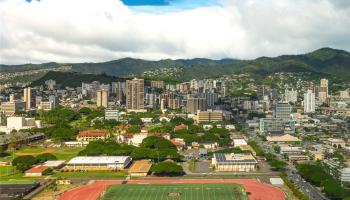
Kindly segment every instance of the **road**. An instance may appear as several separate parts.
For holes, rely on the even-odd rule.
[[[290,181],[292,181],[297,188],[302,192],[309,197],[310,200],[329,200],[322,192],[312,185],[303,179],[297,171],[294,165],[290,163],[288,163],[288,167],[286,168],[286,172],[288,177]],[[277,156],[277,159],[282,160],[284,160],[282,156],[279,154],[275,154],[275,153],[271,145],[266,142],[265,142],[252,131],[248,131],[248,134],[251,139],[255,140],[258,144],[264,151],[264,152],[273,153]]]

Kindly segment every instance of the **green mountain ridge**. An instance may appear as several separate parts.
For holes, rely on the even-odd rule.
[[[279,72],[307,72],[320,73],[344,77],[350,77],[350,53],[346,51],[329,48],[322,48],[309,53],[298,55],[284,55],[276,57],[262,57],[252,60],[240,60],[230,59],[214,60],[202,58],[188,59],[182,59],[174,60],[168,59],[156,61],[128,58],[99,63],[47,63],[39,65],[20,65],[14,66],[16,69],[34,67],[52,67],[62,65],[72,65],[72,71],[84,74],[107,74],[111,76],[121,77],[142,76],[144,72],[157,72],[164,68],[180,68],[178,76],[183,81],[187,81],[196,78],[198,79],[203,78],[214,77],[236,73],[253,73],[259,75],[267,75]],[[0,70],[8,70],[13,67],[0,64]],[[162,73],[161,76],[167,76]]]

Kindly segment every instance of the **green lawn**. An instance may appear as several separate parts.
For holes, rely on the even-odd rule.
[[[127,172],[122,171],[118,172],[108,171],[90,171],[86,172],[55,172],[53,176],[57,177],[66,178],[77,178],[96,179],[123,179],[126,177],[127,173]]]
[[[0,183],[15,183],[32,182],[33,182],[39,179],[36,177],[24,177],[24,174],[16,170],[15,167],[11,166],[0,166]]]
[[[225,200],[248,200],[247,196],[242,186],[237,184],[178,184],[158,185],[115,185],[110,187],[106,192],[100,199],[103,200],[150,200],[148,199],[157,200],[171,199],[182,200],[210,200],[214,199]]]
[[[59,159],[57,160],[69,160],[77,156],[77,155],[80,151],[84,149],[85,148],[62,148],[57,150],[52,153],[54,155]]]
[[[16,153],[39,153],[45,151],[45,149],[41,147],[26,147],[22,148],[15,152]]]

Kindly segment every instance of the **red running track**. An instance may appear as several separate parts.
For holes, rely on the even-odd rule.
[[[236,183],[241,184],[245,187],[245,191],[249,193],[249,200],[285,200],[285,196],[284,192],[279,189],[268,184],[261,183],[254,179],[191,179],[169,180],[161,180],[131,180],[126,184],[167,184],[196,183],[200,184],[207,183]],[[77,188],[66,192],[58,200],[95,200],[99,197],[102,192],[106,190],[108,186],[122,183],[122,181],[96,181],[95,183]]]

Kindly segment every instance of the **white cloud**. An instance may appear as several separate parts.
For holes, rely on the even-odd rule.
[[[106,61],[126,57],[132,57],[148,59],[205,57],[212,58],[222,58],[229,57],[245,59],[261,56],[274,56],[287,53],[302,53],[326,46],[350,50],[350,2],[342,0],[221,0],[222,6],[212,6],[173,12],[135,12],[117,0],[44,0],[37,2],[27,3],[23,0],[0,0],[0,63],[14,64],[21,63],[36,63],[53,61],[60,62],[91,62]]]

